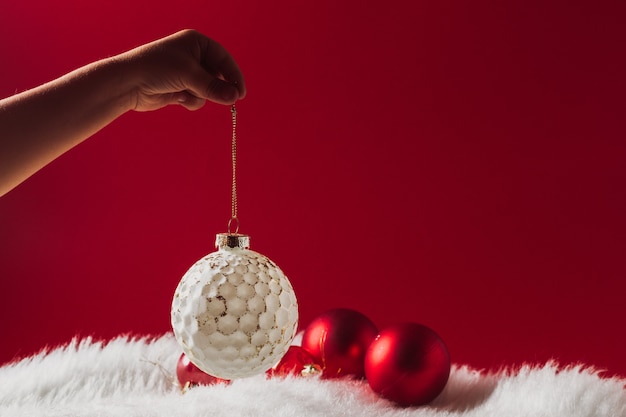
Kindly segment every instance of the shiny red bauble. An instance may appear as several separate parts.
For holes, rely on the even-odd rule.
[[[383,397],[405,406],[427,404],[439,395],[446,385],[450,372],[450,357],[446,346],[442,340],[434,331],[427,327],[416,323],[403,323],[384,329],[368,349],[365,360],[365,372],[368,382],[372,389]]]
[[[177,378],[182,388],[186,388],[198,385],[211,385],[219,383],[229,383],[229,381],[209,375],[201,370],[189,360],[189,358],[183,353],[179,358],[176,369]]]
[[[303,333],[301,346],[313,355],[317,363],[322,365],[322,378],[334,378],[346,376],[361,378],[365,377],[364,366],[365,355],[369,346],[378,334],[378,329],[369,318],[357,311],[343,308],[328,311],[316,317],[306,328]]]
[[[314,358],[311,353],[299,346],[290,346],[288,350],[278,363],[266,372],[267,376],[271,377],[280,376],[278,377],[295,376],[312,376],[321,374],[321,367]]]

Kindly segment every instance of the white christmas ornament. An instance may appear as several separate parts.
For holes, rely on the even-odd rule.
[[[296,332],[298,317],[297,300],[290,282],[277,265],[265,256],[249,249],[249,236],[233,234],[217,234],[216,246],[218,250],[197,261],[184,275],[175,292],[171,313],[171,320],[174,333],[184,352],[195,365],[208,374],[224,379],[242,378],[265,372],[279,361],[288,349]]]
[[[295,335],[298,321],[298,308],[295,294],[290,282],[277,265],[266,257],[249,249],[250,236],[239,234],[239,220],[237,214],[236,147],[236,109],[232,104],[232,179],[231,218],[228,223],[228,233],[217,235],[216,246],[218,250],[197,261],[185,274],[179,283],[174,295],[171,312],[171,321],[175,336],[190,361],[203,371],[215,377],[226,379],[242,378],[265,372],[279,362],[287,351]],[[236,230],[231,234],[231,224],[236,223]]]

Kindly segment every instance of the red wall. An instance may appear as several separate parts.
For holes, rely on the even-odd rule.
[[[483,368],[556,358],[564,362],[581,361],[625,375],[626,201],[625,54],[624,7],[622,2],[522,1],[518,2],[410,1],[197,1],[26,1],[3,3],[0,14],[0,96],[7,96],[48,80],[92,60],[111,55],[185,27],[194,27],[222,42],[237,58],[248,80],[249,96],[239,104],[240,215],[243,231],[251,235],[253,248],[275,260],[290,278],[300,299],[302,326],[328,307],[352,307],[367,314],[381,327],[399,321],[419,321],[435,329],[447,341],[453,360]],[[47,344],[65,343],[76,334],[107,338],[122,333],[161,333],[169,330],[169,306],[178,279],[195,260],[213,250],[214,233],[225,231],[230,212],[230,116],[228,108],[210,104],[195,113],[176,106],[153,113],[129,113],[0,199],[0,290],[1,362],[36,351]]]

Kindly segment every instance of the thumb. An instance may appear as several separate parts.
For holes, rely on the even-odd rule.
[[[228,105],[235,103],[240,96],[239,91],[236,84],[228,82],[210,74],[200,67],[199,67],[183,81],[185,89],[197,97],[210,100],[216,103]]]

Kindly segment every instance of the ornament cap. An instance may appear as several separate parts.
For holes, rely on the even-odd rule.
[[[216,240],[215,244],[216,248],[231,248],[250,249],[250,236],[242,234],[234,233],[221,233],[216,235]]]

